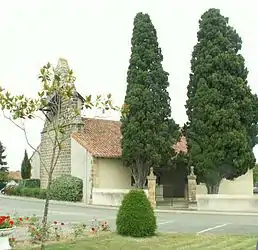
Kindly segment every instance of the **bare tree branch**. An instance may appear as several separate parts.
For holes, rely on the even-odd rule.
[[[23,123],[23,126],[20,125],[15,122],[14,121],[12,118],[7,116],[4,112],[3,110],[2,112],[4,117],[17,127],[23,131],[26,141],[30,148],[35,152],[39,154],[39,158],[41,163],[42,163],[43,167],[46,169],[47,173],[48,171],[44,162],[43,161],[39,150],[33,146],[30,142],[28,138],[27,132]]]

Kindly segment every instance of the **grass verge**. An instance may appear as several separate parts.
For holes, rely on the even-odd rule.
[[[46,246],[46,250],[69,250],[73,249],[80,250],[92,250],[99,249],[104,250],[108,249],[113,250],[173,250],[207,250],[211,249],[216,250],[254,250],[256,246],[257,238],[258,237],[245,235],[239,236],[229,236],[207,235],[187,235],[167,234],[163,234],[150,238],[139,238],[122,237],[112,233],[108,233],[106,234],[86,237],[85,239],[81,240],[61,242],[51,245]],[[26,250],[30,249],[28,246],[25,248],[16,248],[19,249]],[[40,248],[34,247],[32,249],[38,249]]]

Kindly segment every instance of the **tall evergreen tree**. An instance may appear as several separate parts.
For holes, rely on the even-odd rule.
[[[7,165],[7,162],[5,161],[6,157],[6,155],[4,155],[5,150],[6,150],[1,141],[0,143],[0,164],[1,166],[6,165]]]
[[[30,179],[31,177],[31,169],[32,169],[30,161],[28,157],[27,151],[25,150],[24,156],[21,167],[21,175],[22,179]]]
[[[0,143],[0,182],[4,182],[8,180],[8,176],[9,172],[8,170],[7,163],[5,160],[6,159],[6,155],[4,155],[5,150],[6,150],[1,141]]]
[[[189,155],[192,164],[196,167],[196,171],[199,181],[204,182],[209,193],[218,193],[221,180],[226,178],[231,180],[246,173],[249,168],[253,168],[255,164],[255,159],[252,148],[256,145],[257,137],[258,107],[257,96],[252,94],[247,82],[247,77],[248,73],[243,56],[239,52],[242,45],[242,40],[235,30],[228,23],[228,19],[220,14],[220,10],[216,9],[210,9],[201,16],[199,23],[198,41],[192,54],[190,81],[188,87],[188,98],[186,106],[189,121],[186,125],[186,133]]]
[[[179,128],[175,123],[173,119],[170,119],[171,114],[170,99],[167,89],[169,85],[168,80],[168,73],[163,70],[162,63],[163,57],[158,44],[156,31],[148,14],[138,13],[135,18],[133,31],[130,63],[127,74],[127,89],[125,98],[124,107],[127,110],[126,115],[121,118],[122,126],[121,125],[122,139],[122,157],[125,165],[132,168],[132,174],[138,188],[143,188],[145,184],[147,175],[150,167],[158,167],[168,165],[173,155],[172,146],[176,142],[176,138]]]

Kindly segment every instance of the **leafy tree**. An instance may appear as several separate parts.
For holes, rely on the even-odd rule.
[[[122,112],[121,122],[122,144],[122,158],[126,166],[131,167],[133,176],[137,187],[143,189],[150,166],[151,167],[156,167],[168,165],[173,155],[172,145],[176,142],[175,137],[178,136],[179,127],[175,124],[174,120],[169,118],[171,117],[170,98],[167,89],[169,85],[168,78],[168,73],[163,70],[162,63],[163,57],[158,44],[156,31],[148,14],[138,13],[135,18],[132,39],[131,41],[132,45],[130,63],[127,74],[127,89],[123,109],[127,115]]]
[[[6,182],[8,179],[8,173],[9,175],[8,167],[6,167],[7,163],[5,160],[6,159],[6,155],[4,155],[5,150],[6,150],[1,141],[0,143],[0,181],[2,182]]]
[[[21,175],[22,179],[30,179],[31,177],[31,169],[32,169],[30,161],[28,157],[27,151],[25,149],[24,158],[22,162],[21,169]]]
[[[72,125],[80,114],[80,110],[71,105],[76,92],[74,82],[76,81],[72,70],[55,70],[49,63],[41,68],[39,78],[41,82],[41,89],[38,93],[37,98],[29,98],[22,95],[12,95],[7,91],[0,87],[0,105],[5,117],[24,132],[25,138],[28,144],[34,151],[38,153],[42,166],[44,167],[48,175],[48,179],[46,193],[46,197],[42,222],[42,236],[41,249],[45,249],[45,244],[47,233],[48,210],[50,197],[50,188],[53,178],[53,174],[64,144],[69,137],[70,139],[70,134],[65,133],[66,129]],[[43,113],[47,121],[52,126],[47,126],[46,131],[52,144],[51,157],[51,163],[47,164],[41,156],[40,151],[33,146],[28,139],[27,131],[23,121],[26,119],[42,119],[41,114]],[[117,110],[119,108],[112,106],[111,96],[110,94],[105,97],[98,96],[94,101],[91,95],[85,97],[83,105],[84,108],[89,109],[96,107],[104,110],[113,109]],[[70,107],[68,116],[62,112],[61,108],[64,103]],[[60,64],[67,64],[66,60],[60,59]],[[16,121],[21,120],[21,125]]]
[[[218,193],[221,180],[224,178],[231,180],[246,173],[249,168],[253,168],[255,164],[255,158],[252,150],[256,143],[257,139],[258,105],[257,96],[252,94],[250,88],[247,84],[247,77],[248,73],[243,56],[239,52],[242,46],[242,40],[235,30],[228,23],[228,19],[220,14],[220,10],[216,9],[210,9],[201,16],[199,23],[198,40],[192,54],[190,79],[188,87],[188,99],[186,104],[187,114],[189,120],[185,128],[185,132],[187,139],[190,161],[195,167],[199,180],[205,183],[209,193]]]

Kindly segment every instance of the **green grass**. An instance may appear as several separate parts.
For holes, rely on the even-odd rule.
[[[253,236],[225,236],[205,235],[199,236],[187,235],[163,234],[150,238],[139,239],[135,238],[123,237],[117,235],[113,233],[109,233],[99,236],[85,236],[85,240],[80,240],[60,243],[52,245],[46,247],[47,250],[93,250],[97,249],[104,250],[108,249],[113,250],[185,250],[251,250],[255,250],[257,239],[257,237]],[[27,250],[30,248],[28,246],[22,250]],[[32,248],[36,250],[40,248]]]

